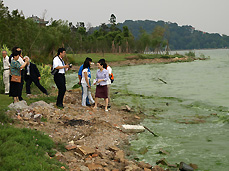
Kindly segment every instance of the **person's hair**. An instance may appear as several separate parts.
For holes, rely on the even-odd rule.
[[[88,57],[84,60],[87,61],[92,62],[92,59]]]
[[[97,62],[99,63],[102,62],[106,63],[105,59],[101,59]]]
[[[22,52],[21,50],[19,51],[16,49],[20,48],[16,46],[12,48],[12,54],[17,51],[17,53],[18,51],[20,56]],[[16,56],[17,56],[17,55],[16,54]]]
[[[16,51],[13,51],[12,55],[13,57],[17,56],[21,54],[21,51],[20,51],[14,50]]]
[[[90,61],[89,60],[85,60],[83,65],[83,69],[88,68],[90,68]]]
[[[7,51],[6,50],[2,50],[2,54],[4,52],[6,52],[7,55]]]
[[[97,62],[102,66],[104,66],[102,67],[106,69],[107,67],[107,63],[106,65],[105,59],[101,59]]]
[[[62,52],[67,50],[64,48],[59,48],[58,51],[57,55],[60,55],[60,53],[64,53]]]

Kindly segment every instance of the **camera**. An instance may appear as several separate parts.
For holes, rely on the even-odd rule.
[[[69,64],[69,68],[72,68],[72,64]]]

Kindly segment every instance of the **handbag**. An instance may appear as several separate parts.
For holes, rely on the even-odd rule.
[[[58,73],[59,70],[54,68],[51,72],[52,75],[56,75],[54,74]]]
[[[21,76],[12,75],[11,78],[11,82],[14,82],[21,83]]]

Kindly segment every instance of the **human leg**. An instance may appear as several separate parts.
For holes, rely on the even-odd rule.
[[[87,84],[85,83],[80,84],[82,85],[82,90],[83,90],[82,94],[83,92],[82,97],[82,106],[86,106],[86,102],[87,94],[88,94],[87,91]]]
[[[9,77],[10,77],[9,73],[10,71],[9,70],[5,70],[3,73],[3,80],[5,87],[5,94],[9,94],[9,85],[10,87],[9,81],[10,83]]]
[[[45,94],[47,94],[47,90],[41,85],[38,79],[37,80],[33,80],[33,81],[35,84],[40,90],[42,92]]]
[[[108,109],[107,106],[108,108],[108,98],[103,99],[105,100],[105,111],[109,110]]]
[[[56,105],[62,107],[63,107],[63,101],[64,95],[66,91],[66,88],[65,83],[66,83],[64,74],[55,74],[54,76],[54,80],[58,89],[58,93]]]
[[[30,86],[32,82],[32,80],[31,79],[27,79],[26,82],[26,94],[31,94]]]

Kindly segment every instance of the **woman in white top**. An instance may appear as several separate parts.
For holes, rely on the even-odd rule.
[[[91,104],[95,103],[95,102],[92,97],[91,94],[90,89],[91,87],[89,83],[89,78],[88,76],[90,73],[88,69],[89,67],[90,69],[90,64],[88,60],[85,60],[85,61],[83,65],[82,75],[81,84],[83,88],[82,102],[82,106],[86,106],[86,99],[88,96],[89,100],[93,103]]]

